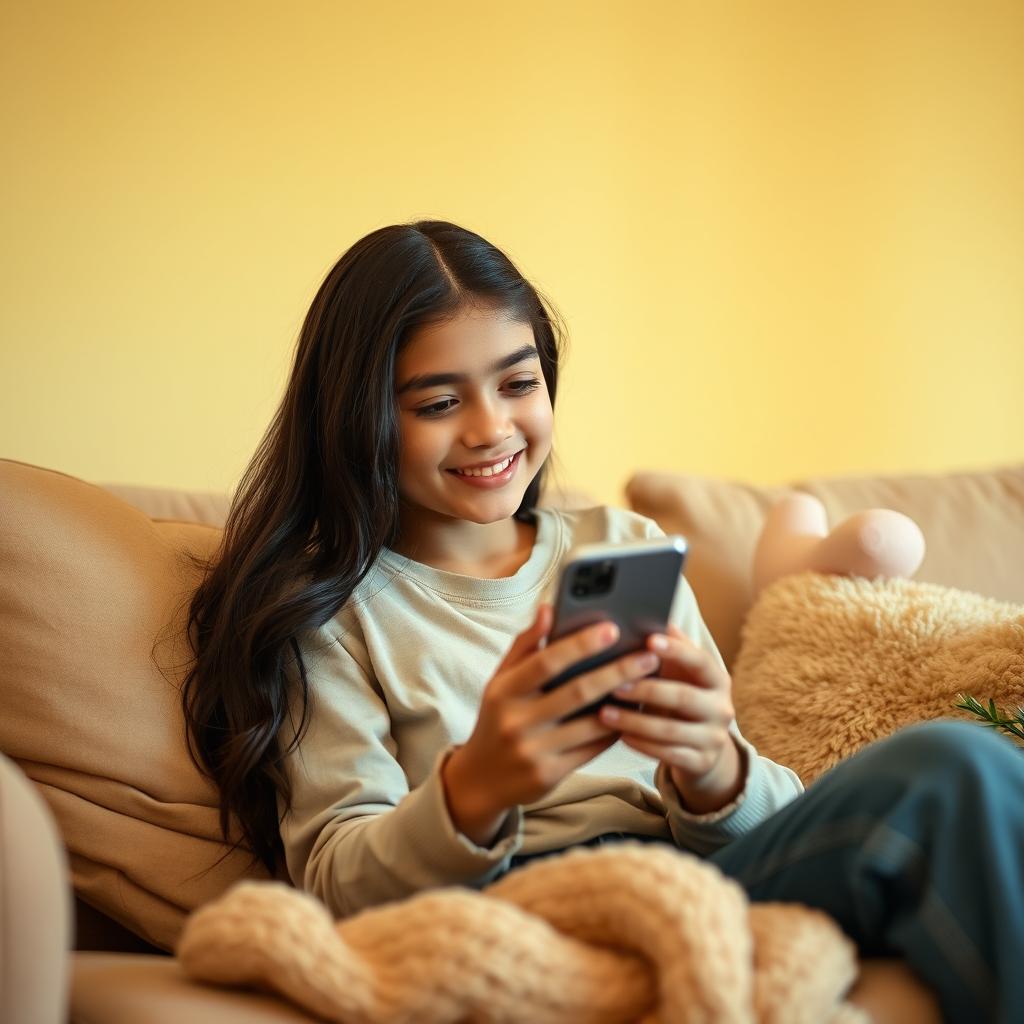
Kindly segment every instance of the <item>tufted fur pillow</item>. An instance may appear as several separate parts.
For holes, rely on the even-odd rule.
[[[741,647],[732,673],[739,726],[761,753],[796,770],[806,785],[854,751],[911,723],[943,717],[964,717],[954,706],[960,692],[1013,709],[1024,703],[1024,608],[948,587],[900,579],[876,581],[803,572],[780,579],[763,591],[743,626]]]

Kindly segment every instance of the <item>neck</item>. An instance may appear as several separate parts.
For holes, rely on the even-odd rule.
[[[400,554],[437,569],[482,578],[499,578],[513,575],[529,558],[536,532],[536,527],[511,518],[485,524],[441,517],[429,523],[421,520],[411,521],[403,517],[399,538],[393,547]]]

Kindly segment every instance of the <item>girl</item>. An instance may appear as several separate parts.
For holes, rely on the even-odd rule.
[[[1014,1019],[1016,970],[1024,936],[1024,815],[1019,811],[1024,762],[1008,742],[968,724],[934,723],[910,729],[849,759],[803,795],[796,774],[757,754],[734,723],[729,678],[684,578],[668,634],[650,636],[647,651],[621,658],[548,693],[542,685],[569,665],[615,642],[614,629],[600,624],[548,645],[552,609],[545,599],[568,550],[578,543],[657,536],[655,523],[614,508],[567,512],[537,506],[551,442],[561,332],[554,315],[506,256],[482,238],[453,224],[432,221],[382,228],[357,242],[329,273],[306,316],[285,397],[238,490],[217,559],[195,594],[188,617],[196,655],[183,695],[194,757],[219,785],[225,838],[233,815],[256,858],[318,896],[339,916],[443,884],[483,885],[532,856],[621,837],[670,842],[709,858],[757,899],[800,901],[826,910],[869,953],[900,953],[936,991],[950,1020]],[[572,712],[613,691],[643,705],[566,720]]]

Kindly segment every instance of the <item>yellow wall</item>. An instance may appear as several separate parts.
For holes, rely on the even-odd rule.
[[[323,274],[348,245],[375,226],[420,217],[451,218],[495,240],[555,301],[573,329],[557,438],[567,481],[610,500],[633,468],[658,467],[768,481],[819,473],[952,469],[1024,458],[1024,6],[1017,0],[706,2],[329,2],[42,2],[6,4],[0,25],[0,205],[0,453],[98,480],[219,488],[233,487],[277,404],[301,318]]]

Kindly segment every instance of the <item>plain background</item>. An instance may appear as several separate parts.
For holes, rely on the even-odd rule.
[[[562,312],[572,330],[555,435],[565,483],[612,502],[633,469],[656,468],[769,482],[809,475],[986,467],[1024,457],[1024,5],[1017,0],[690,2],[300,2],[3,0],[0,32],[0,454],[97,480],[224,490],[233,488],[279,401],[300,323],[323,274],[356,238],[384,224],[429,216],[457,221],[502,246]]]

